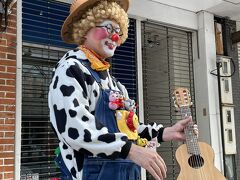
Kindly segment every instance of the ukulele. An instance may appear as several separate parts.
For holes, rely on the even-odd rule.
[[[194,133],[193,128],[194,124],[191,121],[184,130],[186,138],[186,144],[181,145],[176,152],[176,159],[179,164],[180,168],[180,173],[177,180],[227,180],[221,173],[214,165],[214,152],[210,145],[203,142],[198,142],[198,137]],[[183,119],[186,117],[191,116],[191,111],[190,107],[192,104],[190,96],[190,92],[185,88],[179,88],[174,91],[173,96],[175,106],[180,110],[182,118]]]

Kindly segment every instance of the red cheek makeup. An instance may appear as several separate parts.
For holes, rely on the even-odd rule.
[[[103,28],[96,28],[94,34],[95,34],[95,38],[98,40],[100,40],[104,39],[108,37],[108,32]]]

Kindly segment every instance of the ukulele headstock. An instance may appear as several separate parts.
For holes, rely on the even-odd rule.
[[[186,88],[180,88],[182,87],[178,88],[174,91],[173,96],[174,103],[175,107],[181,109],[181,108],[190,107],[192,105],[190,93],[188,89]]]

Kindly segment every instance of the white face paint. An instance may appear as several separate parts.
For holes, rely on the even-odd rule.
[[[118,24],[114,21],[108,20],[106,20],[97,26],[97,27],[90,29],[85,37],[87,39],[85,40],[84,45],[92,50],[105,59],[105,58],[112,57],[114,54],[117,46],[120,45],[120,41],[121,41],[119,34],[120,29]]]
[[[117,46],[118,46],[117,42],[115,42],[110,39],[110,36],[108,36],[108,37],[101,40],[100,42],[103,48],[101,49],[104,51],[104,55],[105,53],[107,57],[112,57],[114,54]],[[109,24],[113,24],[112,25],[115,29],[116,27],[119,28],[119,27],[116,22],[110,21],[111,20],[107,20],[103,22],[99,25],[101,26],[105,26]]]

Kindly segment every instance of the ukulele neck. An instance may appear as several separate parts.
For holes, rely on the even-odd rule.
[[[184,131],[186,138],[186,143],[187,149],[189,154],[195,155],[199,155],[200,153],[200,151],[198,143],[198,139],[196,135],[194,134],[193,130],[193,126],[194,126],[193,122],[192,122],[188,123],[188,124],[184,130]],[[181,107],[181,113],[182,119],[186,119],[184,118],[191,116],[191,109],[188,107]]]

